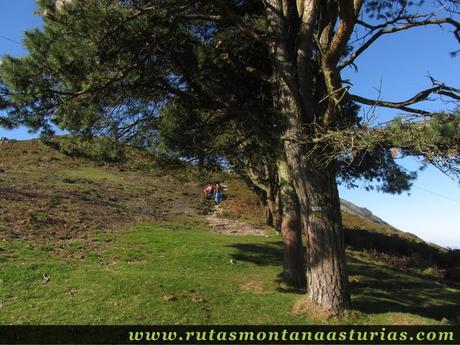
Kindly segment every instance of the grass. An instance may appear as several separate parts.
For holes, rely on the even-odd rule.
[[[293,322],[296,318],[289,313],[289,307],[298,296],[294,294],[279,294],[272,279],[278,268],[270,267],[261,268],[257,265],[245,262],[230,263],[230,259],[237,250],[233,246],[236,239],[186,227],[176,230],[145,224],[138,224],[129,232],[118,235],[114,241],[104,242],[110,239],[100,234],[99,241],[104,244],[101,250],[88,253],[82,260],[62,262],[46,251],[31,247],[26,241],[15,240],[2,248],[2,267],[0,271],[3,281],[0,287],[0,295],[4,296],[0,323],[51,323],[151,323],[167,324],[172,323],[237,323],[245,321],[260,323]],[[250,280],[262,284],[263,292],[243,288]],[[163,296],[174,296],[176,301],[166,302]],[[261,241],[257,238],[244,238],[244,242]],[[47,282],[43,279],[44,274],[51,279]],[[203,303],[192,301],[204,299]],[[69,246],[79,245],[73,242]]]
[[[419,272],[398,271],[389,268],[381,264],[370,261],[367,259],[356,254],[349,258],[350,280],[353,293],[353,304],[359,310],[368,314],[377,313],[381,314],[390,313],[401,313],[418,315],[423,317],[441,320],[445,317],[449,320],[460,322],[459,314],[460,304],[460,285],[451,283],[447,284],[434,278],[429,274],[423,274]]]
[[[315,323],[437,323],[442,317],[453,318],[459,307],[458,297],[460,289],[430,280],[427,276],[394,271],[357,257],[349,260],[354,304],[357,309],[340,319],[324,319],[308,308],[300,308],[294,313],[295,305],[302,305],[303,292],[285,290],[275,279],[281,268],[281,249],[278,237],[236,237],[214,234],[205,229],[176,222],[172,225],[134,224],[129,231],[110,234],[99,232],[94,235],[95,248],[80,257],[67,256],[64,260],[55,255],[57,247],[67,251],[78,251],[86,244],[82,240],[72,240],[45,245],[25,240],[12,240],[0,242],[0,281],[0,324],[292,324]]]
[[[460,285],[441,279],[437,274],[413,269],[413,260],[394,252],[395,248],[416,250],[420,253],[430,252],[425,244],[409,235],[350,215],[343,217],[349,240],[348,262],[354,310],[339,318],[330,318],[306,301],[304,292],[286,289],[276,280],[282,266],[280,238],[271,230],[268,237],[233,237],[210,232],[205,219],[211,208],[202,199],[201,191],[204,181],[222,180],[230,187],[226,193],[229,198],[223,204],[226,217],[249,223],[259,224],[263,222],[263,211],[254,196],[240,179],[222,174],[200,174],[195,170],[181,167],[157,166],[138,152],[135,160],[102,166],[88,160],[66,156],[36,141],[25,142],[3,143],[0,159],[0,324],[304,324],[308,323],[391,324],[437,324],[444,318],[459,323]]]
[[[66,170],[62,171],[62,174],[68,178],[67,181],[72,182],[72,179],[76,179],[73,181],[78,182],[87,180],[92,181],[104,181],[112,183],[123,183],[123,177],[114,174],[106,171],[100,168],[90,167],[85,167],[80,169]]]
[[[85,237],[94,229],[114,230],[138,220],[154,222],[175,219],[186,213],[192,213],[201,207],[200,187],[197,183],[185,181],[179,182],[175,175],[159,168],[146,171],[135,170],[131,161],[121,164],[107,164],[102,166],[86,159],[66,156],[37,141],[20,141],[3,144],[0,153],[0,194],[2,201],[0,205],[0,228],[9,229],[7,237],[31,238],[74,238]]]

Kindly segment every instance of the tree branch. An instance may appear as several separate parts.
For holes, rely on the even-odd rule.
[[[412,108],[405,106],[400,103],[390,102],[377,100],[369,99],[356,95],[349,94],[350,99],[356,102],[372,106],[376,106],[383,107],[399,109],[407,112],[412,113],[423,115],[427,115],[430,113],[429,112],[419,109]]]
[[[347,66],[353,63],[359,55],[360,55],[371,45],[379,38],[384,35],[393,33],[401,31],[420,26],[434,25],[449,24],[455,27],[455,36],[460,43],[460,23],[450,18],[440,18],[438,19],[430,19],[422,21],[416,22],[410,22],[397,26],[389,28],[390,27],[383,28],[376,33],[359,48],[354,52],[350,56],[350,57],[338,65],[339,69],[342,69]]]
[[[312,63],[311,58],[312,44],[315,19],[317,14],[317,5],[316,0],[313,0],[306,4],[302,1],[300,5],[298,0],[298,9],[303,10],[299,14],[301,22],[297,38],[297,57],[298,83],[301,90],[300,94],[303,108],[309,121],[314,121],[313,109],[314,109],[311,99],[313,99],[312,93],[313,87],[312,88],[313,78],[309,65]]]
[[[356,12],[359,12],[362,3],[361,1],[343,0],[338,0],[339,8],[339,14],[340,20],[338,28],[331,41],[325,57],[326,62],[329,66],[336,65],[353,31],[356,19]],[[355,9],[355,3],[360,8]]]
[[[340,76],[336,67],[339,60],[344,51],[354,29],[356,20],[356,14],[360,12],[362,4],[362,0],[338,0],[338,12],[340,20],[338,27],[328,46],[327,50],[321,61],[323,74],[327,91],[331,96],[322,120],[324,125],[328,125],[334,120],[342,98],[345,93],[343,92],[337,92],[341,87]]]
[[[431,113],[420,109],[411,108],[407,106],[427,100],[430,95],[433,94],[443,95],[451,98],[456,100],[460,100],[460,89],[458,89],[436,82],[432,79],[435,86],[431,88],[422,91],[418,93],[414,96],[407,100],[400,102],[392,102],[379,100],[375,100],[369,99],[356,95],[348,94],[351,99],[359,103],[365,104],[367,105],[383,107],[399,109],[408,112],[423,115],[427,115]]]
[[[179,17],[184,19],[191,20],[203,20],[208,21],[221,22],[223,19],[224,18],[220,15],[215,15],[200,13],[197,13],[193,14],[189,14],[179,15]]]
[[[429,112],[423,110],[406,107],[409,105],[415,104],[425,100],[433,93],[438,93],[442,90],[443,86],[437,86],[424,90],[420,92],[411,98],[405,101],[399,102],[393,102],[378,100],[374,100],[365,98],[357,95],[349,94],[349,97],[356,102],[368,105],[375,106],[383,107],[400,109],[411,113],[415,113],[423,115],[429,114]]]

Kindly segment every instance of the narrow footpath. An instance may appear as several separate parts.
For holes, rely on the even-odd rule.
[[[235,220],[228,219],[222,217],[223,211],[224,211],[221,205],[216,205],[213,212],[206,218],[208,224],[212,231],[219,233],[228,235],[243,236],[251,235],[254,236],[267,236],[263,228],[263,226],[245,223]]]

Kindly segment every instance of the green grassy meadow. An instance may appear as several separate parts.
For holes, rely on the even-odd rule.
[[[355,310],[339,318],[326,318],[307,305],[303,306],[304,293],[283,288],[276,278],[281,269],[281,249],[278,237],[274,233],[267,237],[238,237],[214,234],[199,226],[174,223],[171,227],[140,223],[117,235],[101,233],[94,234],[94,249],[77,258],[71,256],[61,259],[52,253],[59,249],[69,252],[78,251],[85,243],[77,241],[48,245],[33,243],[26,240],[12,240],[0,242],[1,277],[0,290],[1,301],[0,324],[284,324],[323,323],[384,324],[392,323],[415,324],[437,324],[442,317],[452,318],[458,311],[459,288],[440,283],[420,274],[397,272],[356,256],[348,258]]]
[[[252,194],[235,176],[202,176],[195,171],[160,167],[138,155],[133,161],[116,164],[97,164],[91,161],[67,156],[37,141],[4,143],[0,151],[0,324],[344,324],[425,324],[460,323],[460,284],[443,279],[433,271],[397,265],[409,261],[390,252],[378,253],[356,246],[347,248],[353,310],[339,317],[332,317],[307,302],[304,291],[289,289],[276,279],[282,268],[282,251],[280,238],[272,229],[267,229],[267,236],[233,236],[212,232],[205,218],[212,209],[201,197],[201,186],[209,179],[224,179],[229,188],[222,217],[256,225],[263,221],[263,212]],[[344,215],[344,227],[378,235],[373,240],[389,239],[382,250],[390,249],[396,239],[417,245],[411,236],[374,225],[350,215]]]

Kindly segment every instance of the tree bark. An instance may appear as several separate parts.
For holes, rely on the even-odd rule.
[[[311,203],[310,212],[308,216],[307,239],[309,244],[307,255],[307,289],[311,300],[335,313],[340,312],[351,307],[350,296],[346,266],[346,258],[339,197],[337,188],[335,168],[331,167],[322,168],[313,162],[308,172],[309,177],[305,182],[305,190]]]
[[[271,187],[267,195],[267,206],[269,210],[271,217],[272,222],[271,226],[273,226],[277,232],[281,232],[281,226],[282,216],[279,203],[278,196],[278,191],[273,191]]]
[[[295,184],[302,210],[306,210],[305,216],[303,220],[303,230],[306,237],[307,249],[306,262],[307,290],[309,298],[319,305],[336,314],[351,307],[349,286],[346,265],[346,258],[339,197],[337,188],[335,168],[333,166],[325,167],[311,159],[303,158],[301,162],[296,161],[297,155],[293,154],[298,148],[288,147],[287,152],[296,175],[299,170],[303,171],[302,178]]]
[[[284,131],[282,135],[282,145],[286,158],[288,174],[292,180],[300,211],[300,222],[302,230],[306,237],[307,255],[306,265],[307,279],[307,292],[310,299],[326,309],[337,314],[350,307],[350,302],[340,210],[335,171],[333,166],[326,167],[319,163],[320,157],[313,157],[307,154],[307,147],[304,139],[311,134],[305,125],[305,119],[316,119],[317,104],[313,101],[311,91],[299,86],[307,80],[299,80],[299,74],[295,43],[290,38],[291,23],[283,8],[283,4],[290,4],[286,1],[274,0],[265,0],[267,19],[269,23],[269,44],[272,61],[273,73],[276,78],[276,89],[277,108],[284,121]],[[314,10],[314,5],[310,10]]]
[[[278,160],[277,164],[278,170],[282,217],[281,224],[281,231],[283,243],[283,271],[282,276],[283,280],[291,286],[298,288],[304,288],[306,283],[305,268],[305,253],[302,241],[302,232],[301,227],[298,200],[292,182],[288,166],[286,160]]]
[[[267,202],[264,206],[264,211],[265,221],[266,225],[273,227],[274,227],[274,218],[272,210],[270,207],[269,203]]]
[[[285,135],[284,147],[287,162],[300,207],[302,230],[306,237],[307,255],[306,265],[307,275],[307,292],[310,299],[326,309],[337,314],[350,307],[350,299],[342,225],[335,167],[331,166],[325,166],[319,161],[321,157],[315,157],[307,154],[307,146],[299,141],[302,135],[302,127],[297,125],[297,120],[290,118]],[[285,88],[280,94],[286,95],[286,100],[281,103],[285,106],[281,111],[288,116],[293,116],[300,111],[299,103],[295,104],[295,97],[289,95],[289,89]],[[280,88],[286,86],[281,83]]]

